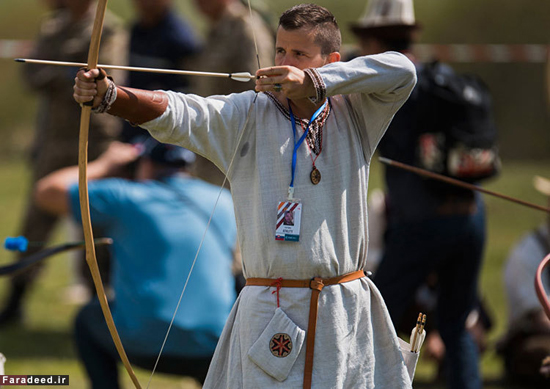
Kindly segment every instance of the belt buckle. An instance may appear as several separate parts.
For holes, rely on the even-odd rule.
[[[324,286],[323,279],[319,277],[314,277],[310,280],[309,287],[311,289],[321,291],[325,285]]]

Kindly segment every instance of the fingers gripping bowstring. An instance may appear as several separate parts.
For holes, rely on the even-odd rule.
[[[236,146],[231,158],[226,174],[222,183],[208,221],[192,263],[191,267],[187,276],[174,313],[172,317],[158,355],[146,388],[149,388],[158,365],[172,328],[190,279],[210,226],[212,221],[213,216],[218,204],[226,183],[228,179],[227,178],[232,170],[233,164],[243,136],[248,125],[248,123],[256,101],[257,95],[256,96],[248,111],[247,116],[237,139]],[[251,24],[258,66],[260,68],[260,63],[259,54],[256,37],[253,26],[252,20],[253,14],[250,0],[248,0],[248,5],[250,13],[250,24]]]

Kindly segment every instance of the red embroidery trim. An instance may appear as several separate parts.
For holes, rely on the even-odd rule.
[[[306,144],[307,146],[310,150],[310,156],[312,161],[312,165],[315,170],[315,163],[322,151],[322,144],[323,136],[322,127],[320,127],[319,130],[318,138],[320,141],[318,145],[318,148],[310,146],[309,137],[306,138]],[[303,123],[300,123],[303,130],[305,131],[305,129]],[[315,156],[317,157],[313,158],[313,154],[317,155]],[[317,148],[318,152],[315,152]]]
[[[279,292],[282,286],[282,284],[283,278],[281,277],[278,278],[270,285],[276,287],[276,290],[271,293],[274,294],[276,293],[277,302],[277,306],[279,309],[280,305]]]
[[[312,162],[313,169],[317,168],[316,167],[315,162],[321,153],[323,149],[323,128],[327,117],[329,112],[329,103],[322,113],[320,122],[312,123],[312,127],[316,127],[316,131],[311,129],[306,138],[306,144],[310,151],[310,155]],[[300,119],[300,124],[303,131],[305,131],[307,127],[307,123]],[[313,154],[317,155],[313,158]]]

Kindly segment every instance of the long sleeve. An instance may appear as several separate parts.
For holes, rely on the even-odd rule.
[[[357,94],[374,95],[383,102],[396,102],[406,100],[416,83],[416,71],[413,63],[405,56],[396,52],[388,52],[381,54],[359,57],[347,62],[336,62],[317,69],[325,84],[327,96]]]
[[[396,52],[386,52],[386,53],[356,58],[348,62],[335,62],[321,68],[308,70],[308,74],[312,77],[317,90],[317,98],[322,100],[326,96],[344,95],[351,107],[357,127],[361,129],[360,134],[366,155],[372,155],[378,143],[398,109],[405,103],[416,83],[416,70],[413,63],[405,56]],[[374,106],[378,114],[373,117],[372,111]]]
[[[255,93],[250,91],[226,96],[215,96],[204,98],[196,95],[171,92],[167,92],[169,103],[167,109],[160,117],[141,125],[149,131],[153,137],[164,143],[177,144],[187,148],[212,161],[225,174],[236,147],[240,131],[244,128]]]

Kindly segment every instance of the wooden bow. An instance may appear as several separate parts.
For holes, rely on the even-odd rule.
[[[92,103],[82,105],[79,141],[79,193],[81,212],[86,248],[86,259],[92,275],[94,284],[105,319],[119,355],[132,381],[137,389],[142,389],[131,366],[117,331],[108,303],[98,266],[93,241],[93,234],[91,224],[87,179],[87,165],[88,137]],[[107,0],[99,0],[95,17],[87,63],[87,69],[97,69],[98,62],[100,41],[107,4]],[[171,322],[151,375],[150,383],[156,369],[177,312],[177,307]],[[178,308],[184,294],[195,263],[202,246],[202,241],[197,252],[178,302]],[[217,200],[203,236],[203,242],[217,203]],[[250,108],[243,130],[246,126],[253,107]],[[237,151],[236,149],[228,169],[230,170]],[[259,58],[255,35],[256,54],[259,64]],[[248,0],[249,9],[252,16],[250,0]],[[218,199],[224,186],[222,185]]]
[[[114,342],[119,355],[132,381],[137,389],[142,389],[128,359],[114,322],[103,285],[96,257],[90,214],[87,178],[88,146],[88,137],[92,104],[82,104],[79,139],[79,157],[78,161],[79,171],[79,195],[81,212],[81,216],[86,248],[86,260],[91,272],[94,284],[103,313],[112,338]],[[96,69],[98,64],[100,42],[107,5],[107,0],[99,0],[93,27],[87,62],[87,69]]]
[[[550,265],[550,254],[548,254],[542,261],[539,265],[536,272],[535,281],[535,289],[539,300],[548,318],[550,319],[550,302],[548,297],[546,294],[544,286],[542,280],[542,273],[545,268]]]

